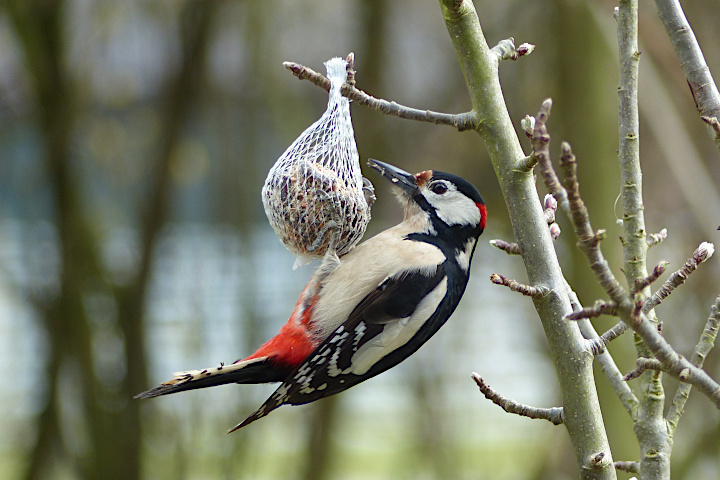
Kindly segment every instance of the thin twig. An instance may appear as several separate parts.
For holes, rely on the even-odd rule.
[[[634,461],[615,461],[614,464],[615,469],[618,470],[627,472],[632,473],[639,473],[640,469],[640,462]]]
[[[663,261],[654,267],[653,271],[649,275],[644,278],[639,279],[635,279],[635,284],[632,293],[637,293],[642,292],[645,288],[649,286],[657,280],[666,270],[670,262]]]
[[[720,122],[719,122],[717,117],[700,116],[702,117],[701,118],[704,122],[710,126],[715,133],[715,136],[716,140],[720,140]]]
[[[489,386],[480,375],[476,373],[472,373],[472,377],[485,397],[500,407],[508,413],[519,415],[534,419],[540,419],[547,420],[556,425],[563,424],[563,407],[543,408],[533,407],[519,403],[502,395]]]
[[[494,284],[506,286],[511,290],[533,298],[541,298],[549,293],[549,289],[544,286],[529,286],[503,276],[497,273],[492,273],[490,279]]]
[[[617,396],[632,419],[637,418],[639,410],[639,401],[628,385],[623,379],[623,377],[612,356],[606,349],[607,344],[599,337],[592,324],[588,319],[579,319],[577,323],[583,336],[589,343],[588,349],[596,359],[603,373],[610,383]],[[572,289],[566,280],[565,285],[570,302],[574,311],[581,310],[581,304],[576,294]]]
[[[617,316],[617,305],[615,302],[602,300],[597,300],[593,306],[581,309],[582,310],[575,311],[565,317],[568,320],[574,320],[587,319],[601,316],[602,315],[608,315]]]
[[[647,243],[648,247],[652,247],[659,244],[667,238],[668,233],[666,228],[662,228],[658,233],[650,234],[647,238]]]
[[[549,150],[550,136],[547,130],[546,124],[548,120],[552,106],[552,99],[546,99],[542,104],[538,114],[534,122],[526,122],[529,126],[531,123],[533,127],[532,142],[532,157],[536,159],[537,164],[546,186],[550,192],[559,203],[562,209],[567,212],[569,209],[567,193],[563,187],[552,166]]]
[[[537,163],[537,158],[531,155],[523,158],[517,163],[515,170],[521,172],[529,172],[533,170]]]
[[[701,369],[697,368],[684,358],[678,355],[664,338],[658,333],[657,328],[644,311],[638,311],[636,302],[622,287],[612,273],[599,247],[599,235],[593,232],[586,207],[579,194],[576,170],[575,158],[568,143],[563,142],[561,164],[566,175],[564,192],[567,196],[571,221],[579,240],[580,249],[585,255],[601,286],[612,300],[618,304],[618,313],[622,320],[634,330],[647,346],[650,353],[664,366],[664,370],[683,381],[693,384],[720,408],[720,385]],[[537,168],[548,169],[543,174],[543,178],[549,191],[558,198],[559,190],[556,175],[548,158],[546,163],[541,157]],[[543,113],[549,113],[549,107],[545,107],[546,101],[536,121],[533,145],[549,144],[549,136],[546,129],[539,129],[538,124],[544,125]],[[540,137],[541,142],[535,142]],[[537,147],[534,154],[538,154]]]
[[[430,123],[453,126],[459,131],[463,131],[477,128],[479,122],[475,112],[469,112],[458,114],[449,114],[436,112],[428,110],[420,110],[400,105],[394,102],[376,98],[355,87],[345,83],[341,88],[342,95],[358,104],[366,106],[384,114],[396,116],[401,118]],[[283,65],[301,80],[307,80],[327,91],[330,89],[330,81],[323,75],[303,65],[292,62],[284,62]]]
[[[492,246],[504,251],[510,255],[521,255],[522,252],[518,244],[514,242],[507,242],[501,239],[494,239],[489,242]]]
[[[607,232],[600,230],[596,233],[592,229],[587,209],[579,193],[579,183],[577,177],[577,166],[575,157],[568,142],[563,142],[561,146],[562,153],[560,164],[566,174],[563,184],[567,193],[570,216],[578,238],[580,248],[588,259],[591,268],[595,274],[601,286],[616,303],[620,304],[617,299],[627,299],[627,294],[613,274],[599,247],[599,241],[603,239]]]
[[[682,268],[672,274],[659,290],[655,292],[647,301],[642,311],[646,313],[656,307],[678,287],[684,283],[688,278],[698,267],[701,263],[711,257],[714,252],[714,245],[707,242],[702,242],[692,255],[686,262]]]
[[[626,381],[637,378],[643,373],[647,370],[664,371],[668,371],[667,366],[660,361],[656,359],[652,358],[641,357],[636,360],[636,368],[627,374],[622,378]]]
[[[629,329],[629,327],[624,321],[619,321],[616,325],[612,327],[602,334],[601,337],[606,344],[608,344],[612,341],[619,337]]]
[[[516,60],[522,57],[530,54],[534,51],[535,45],[524,43],[515,48],[514,39],[512,38],[502,40],[496,46],[491,49],[491,52],[500,60]]]
[[[711,312],[708,318],[703,332],[698,343],[695,347],[690,362],[698,368],[702,368],[705,359],[707,355],[714,346],[720,324],[720,296],[718,296],[711,308]],[[685,383],[680,383],[674,397],[666,418],[669,433],[671,438],[683,413],[685,404],[689,397],[692,385]]]

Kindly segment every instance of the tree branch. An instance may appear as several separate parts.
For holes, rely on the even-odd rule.
[[[653,294],[650,299],[648,299],[643,308],[643,312],[647,313],[656,307],[678,287],[687,281],[689,275],[693,273],[701,263],[711,257],[714,253],[714,245],[707,242],[702,242],[694,252],[691,258],[688,259],[682,268],[672,274],[660,289]]]
[[[342,95],[360,105],[366,106],[381,113],[411,120],[455,127],[459,131],[476,129],[478,121],[477,115],[473,112],[454,114],[441,113],[428,110],[420,110],[400,105],[394,102],[376,98],[353,86],[345,82],[341,88]],[[283,65],[301,80],[307,80],[327,91],[330,89],[330,81],[323,75],[303,65],[292,62],[284,62]]]
[[[538,166],[546,186],[550,192],[565,212],[569,212],[568,196],[555,171],[552,167],[551,159],[549,150],[550,136],[547,130],[546,124],[549,118],[552,106],[552,99],[546,99],[542,104],[538,114],[534,122],[527,122],[533,126],[533,131],[531,138],[533,152],[531,156],[535,161]]]
[[[654,267],[653,272],[643,278],[634,278],[634,287],[632,291],[633,294],[641,293],[644,289],[648,287],[653,283],[658,280],[661,275],[666,271],[669,262],[663,261]]]
[[[633,420],[638,417],[639,407],[639,401],[628,385],[625,381],[611,354],[607,351],[606,347],[609,342],[603,338],[599,337],[591,322],[587,318],[583,319],[579,319],[577,323],[583,336],[589,343],[588,347],[596,359],[603,373],[610,383],[617,396],[626,410]],[[581,304],[576,294],[566,281],[567,292],[574,311],[581,311]]]
[[[574,320],[587,319],[601,316],[602,315],[609,315],[616,316],[617,312],[617,304],[613,302],[609,302],[602,300],[597,300],[592,307],[584,308],[575,311],[565,317],[568,320]]]
[[[640,377],[644,372],[648,370],[661,371],[663,372],[668,370],[667,366],[657,359],[644,357],[639,357],[636,362],[636,368],[627,374],[622,378],[626,381]]]
[[[618,470],[627,472],[632,473],[640,473],[640,462],[634,461],[614,461],[614,467]]]
[[[497,56],[498,60],[516,60],[523,56],[529,55],[534,51],[535,45],[524,43],[515,48],[514,39],[510,38],[500,41],[496,46],[491,49],[492,53]]]
[[[718,296],[711,308],[711,312],[699,341],[695,347],[690,362],[697,367],[701,368],[707,355],[714,346],[720,324],[720,296]],[[680,383],[674,397],[670,408],[666,417],[669,435],[672,438],[680,418],[684,411],[684,407],[689,395],[692,385],[685,383]]]
[[[518,244],[513,242],[508,242],[501,239],[494,239],[489,242],[492,246],[504,251],[510,255],[521,255],[522,253]]]
[[[497,273],[490,274],[490,279],[494,284],[506,286],[511,290],[533,298],[541,298],[549,293],[549,289],[544,286],[532,286],[521,284],[521,283],[503,276]]]
[[[565,289],[565,282],[539,199],[534,176],[527,166],[526,155],[523,151],[505,104],[498,74],[498,61],[487,46],[473,2],[466,0],[439,0],[445,23],[466,83],[472,104],[479,120],[476,131],[482,136],[505,199],[514,235],[519,247],[531,285],[545,285],[550,292],[541,298],[534,298],[533,302],[540,318],[554,363],[565,416],[564,423],[569,435],[579,469],[584,469],[588,458],[602,452],[609,464],[589,472],[583,470],[583,476],[590,479],[612,479],[616,477],[612,464],[610,449],[599,405],[592,366],[593,358],[586,349],[586,343],[576,324],[560,320],[572,310]],[[562,199],[556,196],[562,208]]]
[[[720,123],[717,117],[701,116],[701,119],[711,128],[715,135],[715,141],[720,140]]]
[[[619,337],[629,329],[629,326],[625,322],[621,321],[614,326],[609,329],[600,336],[606,344],[608,344],[613,340]]]
[[[519,403],[511,399],[506,398],[491,387],[476,373],[472,373],[472,377],[485,397],[509,413],[534,419],[540,419],[547,420],[556,425],[563,424],[563,407],[543,408],[533,407]]]
[[[692,30],[684,14],[679,0],[656,0],[658,15],[664,26],[671,40],[678,58],[691,90],[700,116],[717,119],[720,115],[720,94],[704,58],[702,51]],[[720,137],[711,122],[707,127],[717,147],[720,151]]]
[[[564,170],[566,175],[564,183],[567,192],[570,215],[579,243],[580,250],[584,253],[601,286],[612,300],[617,303],[619,317],[634,330],[647,346],[650,353],[664,366],[663,370],[697,387],[720,408],[720,386],[702,370],[696,367],[675,352],[665,339],[659,334],[655,325],[642,309],[638,310],[636,301],[622,287],[612,273],[599,247],[600,233],[593,233],[587,210],[579,194],[579,185],[577,180],[575,158],[568,143],[563,143],[562,148],[561,166]],[[554,172],[543,177],[550,180],[546,185],[553,195],[557,190],[556,176]],[[538,168],[552,168],[551,162],[538,162]],[[542,127],[539,115],[535,127],[536,133]]]
[[[648,235],[647,240],[648,247],[652,247],[659,244],[667,238],[668,233],[666,228],[662,228],[658,233]]]

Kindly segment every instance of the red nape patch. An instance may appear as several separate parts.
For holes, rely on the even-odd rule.
[[[481,219],[479,224],[480,228],[485,229],[486,225],[486,222],[487,212],[485,204],[476,202],[476,205],[480,211],[481,215]]]

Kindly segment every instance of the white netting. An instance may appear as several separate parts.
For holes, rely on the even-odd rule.
[[[340,256],[351,250],[363,235],[370,218],[370,207],[368,203],[372,190],[372,185],[362,177],[349,108],[349,100],[341,95],[340,88],[347,78],[346,61],[340,58],[333,58],[325,63],[331,84],[327,109],[320,119],[303,132],[288,148],[271,169],[262,190],[263,205],[271,225],[286,247],[299,257],[295,264],[295,268],[309,261],[314,257],[322,257],[330,250]]]

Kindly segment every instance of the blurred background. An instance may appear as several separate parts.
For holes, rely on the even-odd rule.
[[[275,387],[231,385],[143,401],[131,398],[179,371],[227,363],[248,355],[284,323],[313,267],[291,270],[294,259],[276,239],[261,209],[260,190],[268,170],[285,148],[324,111],[328,95],[308,82],[298,82],[281,64],[290,59],[322,72],[325,59],[356,53],[357,85],[372,95],[415,107],[458,114],[469,109],[469,99],[436,1],[353,1],[3,0],[0,4],[0,466],[0,479],[472,479],[576,479],[575,459],[563,428],[506,414],[482,396],[469,375],[475,370],[506,397],[537,406],[557,406],[559,393],[542,330],[531,302],[489,282],[492,271],[524,281],[521,260],[491,248],[488,239],[512,239],[506,212],[485,148],[476,134],[388,117],[356,105],[352,113],[365,175],[375,183],[378,195],[368,236],[395,224],[401,215],[385,183],[363,165],[371,156],[414,172],[430,168],[454,172],[472,181],[485,196],[491,220],[476,252],[470,285],[457,313],[436,337],[404,364],[343,394],[307,406],[287,407],[228,437],[224,433],[257,407]],[[532,56],[500,66],[504,90],[513,122],[536,113],[544,97],[555,99],[550,126],[556,154],[561,139],[570,141],[579,160],[581,187],[596,227],[610,232],[603,248],[621,278],[617,151],[617,54],[613,2],[596,0],[475,1],[489,44],[508,37],[538,45]],[[701,241],[720,241],[720,158],[695,111],[692,97],[653,4],[641,2],[641,147],[648,232],[668,228],[669,238],[650,252],[650,263],[665,259],[678,269]],[[674,478],[720,477],[720,415],[707,399],[693,392],[676,436],[673,463]],[[689,356],[720,287],[718,261],[714,258],[658,309],[667,336],[680,352]],[[720,73],[720,6],[711,0],[682,2],[717,79]],[[630,422],[603,377],[597,379],[615,460],[635,460],[639,454]],[[587,305],[601,295],[563,217],[558,251],[566,273]],[[623,372],[634,366],[632,337],[627,334],[610,348]],[[705,365],[718,379],[720,358],[714,351]],[[603,317],[595,323],[602,332],[614,322]],[[668,398],[676,387],[668,380]]]

